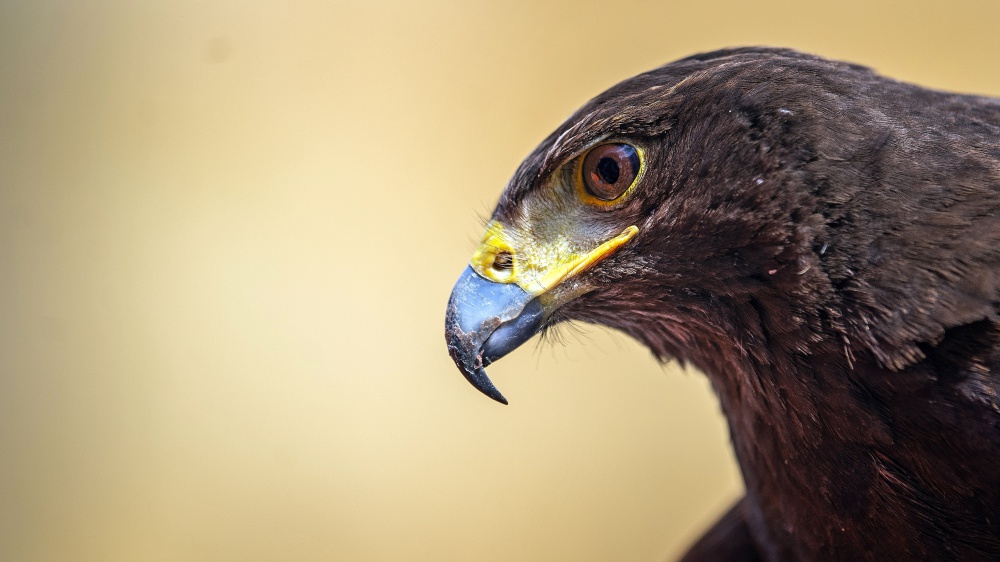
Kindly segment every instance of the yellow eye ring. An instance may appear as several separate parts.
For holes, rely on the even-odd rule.
[[[624,143],[605,143],[591,148],[578,159],[575,172],[575,182],[578,195],[582,201],[590,205],[604,209],[616,208],[627,199],[644,174],[645,168],[645,153],[640,147]]]

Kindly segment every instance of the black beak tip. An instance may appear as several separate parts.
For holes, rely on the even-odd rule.
[[[471,378],[468,379],[476,388],[494,400],[504,405],[508,405],[508,401],[492,383],[486,378],[484,373],[485,384],[478,384]]]
[[[452,338],[448,345],[450,354],[465,378],[478,390],[492,399],[505,405],[509,404],[507,400],[491,381],[482,366],[481,354],[478,358],[471,356],[470,349],[461,345],[457,338]]]

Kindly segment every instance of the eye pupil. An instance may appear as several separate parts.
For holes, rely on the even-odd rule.
[[[582,164],[582,174],[583,186],[590,195],[602,201],[614,201],[623,195],[635,181],[639,173],[641,164],[640,158],[636,148],[628,144],[620,143],[613,143],[594,147],[584,156]]]
[[[614,184],[618,181],[620,174],[619,166],[615,160],[609,157],[605,157],[600,159],[597,165],[597,171],[603,181],[609,184]]]

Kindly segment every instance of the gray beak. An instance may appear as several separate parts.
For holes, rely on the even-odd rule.
[[[525,342],[541,329],[544,318],[544,310],[537,298],[514,283],[499,283],[485,279],[468,266],[455,284],[448,303],[445,322],[445,334],[449,352],[459,369],[469,382],[486,395],[503,404],[508,402],[487,376],[484,367],[507,354]]]

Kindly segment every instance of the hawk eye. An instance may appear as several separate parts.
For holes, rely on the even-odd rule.
[[[602,201],[613,201],[625,193],[635,180],[640,170],[640,158],[636,148],[630,145],[621,143],[601,145],[593,148],[584,157],[582,167],[582,180],[587,193]]]

